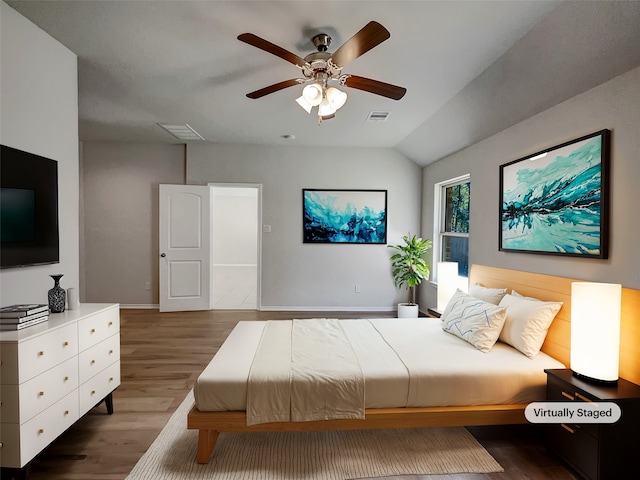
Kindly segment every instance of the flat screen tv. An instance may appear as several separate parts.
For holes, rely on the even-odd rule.
[[[59,263],[58,194],[58,183],[57,162],[53,160],[6,146],[0,145],[0,268],[15,268],[34,265]]]

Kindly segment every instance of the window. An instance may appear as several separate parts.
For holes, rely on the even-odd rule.
[[[435,209],[434,213],[435,225],[434,237],[437,241],[434,250],[434,257],[439,261],[458,262],[458,274],[463,277],[468,277],[469,223],[470,183],[468,174],[445,182],[435,184]]]

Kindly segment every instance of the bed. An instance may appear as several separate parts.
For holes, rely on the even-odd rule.
[[[248,377],[256,350],[268,322],[240,322],[200,377],[194,389],[196,403],[188,415],[187,428],[199,430],[197,458],[198,463],[208,463],[220,432],[277,431],[307,431],[353,429],[407,428],[437,426],[464,426],[526,423],[523,410],[529,402],[544,399],[545,368],[561,368],[569,363],[570,293],[572,279],[474,265],[471,270],[470,285],[479,284],[489,288],[507,288],[520,294],[563,304],[547,333],[539,355],[529,358],[507,345],[497,342],[489,353],[482,353],[468,343],[443,332],[438,319],[376,319],[340,324],[354,342],[353,347],[365,377],[365,403],[362,414],[346,415],[342,418],[313,419],[306,421],[255,421],[252,410],[247,414]],[[435,334],[444,339],[445,349],[454,348],[457,356],[467,361],[465,370],[475,363],[478,367],[474,372],[434,372],[420,367],[422,360],[443,354],[437,349],[426,349],[418,354],[410,350],[397,362],[382,360],[387,354],[377,347],[371,348],[378,340],[371,336],[357,344],[362,328],[380,333],[380,344],[391,343],[395,353],[406,347],[403,337],[427,338]],[[637,313],[640,298],[639,291],[623,289],[623,315],[620,375],[632,381],[640,380],[638,361],[638,327],[630,318]],[[419,375],[435,378],[440,389],[423,389],[407,386],[421,384]],[[486,375],[480,361],[490,361],[503,368]],[[462,373],[463,382],[471,386],[466,393],[460,393],[460,384],[449,380]],[[411,384],[407,377],[417,377],[419,382]],[[411,330],[415,335],[398,335]]]

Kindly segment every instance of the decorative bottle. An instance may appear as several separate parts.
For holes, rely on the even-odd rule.
[[[53,279],[55,283],[53,288],[48,291],[48,301],[49,309],[51,313],[59,313],[64,312],[65,308],[66,297],[66,293],[64,289],[60,285],[60,280],[63,275],[61,274],[57,274],[55,275],[50,275]]]

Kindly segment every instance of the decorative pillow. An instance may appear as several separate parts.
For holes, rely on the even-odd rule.
[[[498,306],[502,299],[507,293],[507,288],[501,289],[485,287],[478,283],[477,283],[469,288],[469,294],[474,297],[484,301]]]
[[[534,357],[540,350],[545,339],[550,325],[563,304],[562,302],[547,302],[532,298],[523,296],[515,292],[505,295],[498,306],[506,307],[506,321],[499,338],[503,342],[512,346],[530,358]]]
[[[485,353],[489,352],[498,339],[506,318],[506,309],[481,300],[465,293],[458,289],[447,305],[441,317],[443,330],[457,336],[473,345],[477,349]]]

